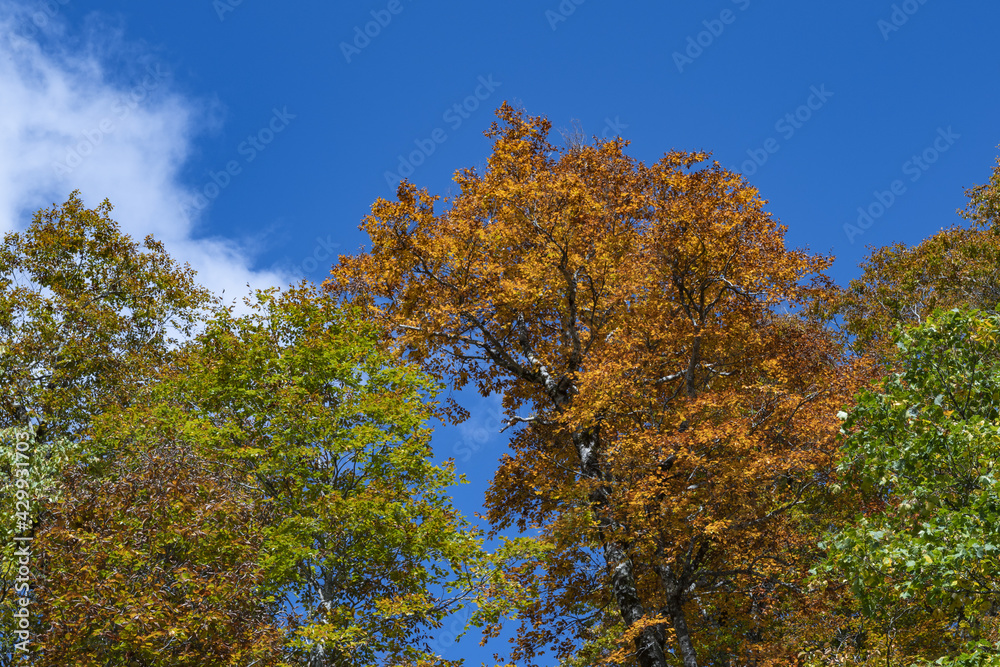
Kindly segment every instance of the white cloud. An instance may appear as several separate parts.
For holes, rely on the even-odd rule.
[[[246,283],[256,287],[288,284],[292,278],[274,271],[253,270],[253,241],[216,238],[194,238],[197,221],[190,218],[193,190],[182,183],[180,173],[203,129],[214,122],[212,106],[172,90],[171,74],[163,65],[123,39],[121,33],[105,25],[70,35],[61,18],[58,5],[70,0],[55,0],[30,8],[20,3],[0,0],[0,63],[0,232],[25,228],[34,210],[64,201],[77,188],[90,208],[107,197],[115,207],[113,217],[137,240],[151,234],[163,242],[174,258],[191,263],[201,283],[229,299],[246,294]]]

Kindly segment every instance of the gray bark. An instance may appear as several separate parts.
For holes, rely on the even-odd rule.
[[[691,638],[691,634],[686,622],[686,617],[683,607],[683,599],[684,587],[683,578],[680,582],[665,564],[657,567],[663,588],[667,596],[667,611],[671,618],[671,623],[676,635],[678,648],[680,652],[684,667],[698,667],[697,655]]]
[[[581,474],[584,479],[601,481],[599,485],[591,491],[589,499],[597,521],[605,562],[611,581],[612,594],[627,627],[633,626],[645,616],[646,611],[638,595],[633,565],[626,548],[614,534],[620,532],[610,513],[610,492],[607,476],[600,463],[599,456],[600,446],[598,433],[591,429],[584,429],[573,434],[573,443],[578,454]],[[523,317],[518,317],[511,325],[520,354],[529,362],[526,366],[518,363],[481,322],[472,313],[463,313],[468,321],[482,333],[483,340],[466,339],[462,341],[477,345],[489,359],[517,377],[541,386],[557,412],[569,405],[576,390],[569,376],[557,377],[534,353],[529,332]],[[662,634],[654,626],[646,629],[635,639],[636,656],[640,667],[667,667]],[[567,328],[573,332],[574,350],[570,371],[576,371],[581,352],[575,330],[575,322],[569,322]]]
[[[678,596],[671,596],[668,606],[668,611],[671,617],[671,622],[677,638],[678,647],[683,661],[684,667],[698,667],[697,655],[691,637],[691,635],[686,623],[686,619],[681,601]]]
[[[580,460],[581,470],[585,478],[602,480],[602,484],[590,492],[590,499],[596,515],[603,548],[603,553],[611,580],[612,592],[626,626],[631,627],[645,617],[645,610],[636,588],[633,564],[625,548],[612,534],[617,527],[608,513],[609,491],[604,483],[604,477],[597,459],[598,442],[596,436],[591,431],[574,435],[574,440]],[[663,640],[655,628],[649,626],[634,641],[640,667],[666,667],[666,659],[663,648]]]

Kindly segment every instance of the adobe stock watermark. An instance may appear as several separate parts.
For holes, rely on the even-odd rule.
[[[822,84],[818,87],[814,85],[810,87],[810,93],[805,102],[794,110],[779,118],[774,124],[774,128],[786,142],[790,140],[813,116],[815,112],[819,111],[834,94],[826,88],[826,84]],[[745,176],[752,176],[769,160],[771,156],[779,151],[783,145],[773,136],[765,140],[761,147],[747,150],[748,159],[741,164],[739,169],[730,168],[730,172],[741,173]]]
[[[683,73],[685,67],[694,63],[723,33],[728,25],[732,24],[736,21],[737,13],[728,8],[721,11],[717,19],[706,20],[702,22],[705,29],[692,36],[688,36],[686,47],[683,52],[676,51],[671,55],[679,73]],[[745,11],[751,5],[751,0],[730,0],[741,11]]]
[[[565,22],[576,10],[581,5],[587,0],[562,0],[555,10],[550,9],[545,11],[545,16],[553,32],[557,29],[560,23]]]
[[[17,534],[13,537],[15,549],[13,556],[16,560],[17,572],[14,589],[16,596],[15,600],[17,609],[13,613],[15,627],[12,629],[18,640],[14,645],[15,652],[27,652],[30,639],[30,614],[29,610],[30,598],[30,564],[31,554],[29,546],[33,538],[24,534],[32,529],[32,511],[29,492],[31,433],[26,429],[17,429],[13,451],[15,496],[16,500],[15,515]]]
[[[450,617],[451,622],[447,628],[443,630],[427,644],[427,648],[439,656],[443,654],[444,650],[448,649],[456,645],[459,639],[466,630],[466,627],[473,616],[473,612],[469,606],[465,606]]]
[[[605,118],[605,126],[600,136],[605,139],[612,138],[621,137],[622,131],[630,126],[622,122],[617,114],[612,120],[609,116]]]
[[[468,462],[474,455],[489,444],[492,437],[500,433],[507,421],[496,406],[491,406],[485,414],[477,418],[474,425],[460,425],[463,431],[463,439],[453,446],[453,455],[463,462]]]
[[[117,98],[111,105],[111,114],[103,118],[92,127],[82,132],[80,141],[68,147],[63,162],[54,162],[53,167],[56,174],[62,176],[68,175],[83,163],[87,157],[93,154],[106,138],[113,133],[130,114],[143,103],[168,75],[157,66],[147,66],[146,73],[138,83]]]
[[[895,179],[889,185],[888,189],[883,191],[876,190],[873,194],[874,200],[866,206],[858,206],[858,217],[855,224],[847,223],[843,227],[849,242],[853,244],[856,237],[861,235],[890,209],[898,199],[907,192],[907,186],[903,179]],[[908,176],[911,183],[918,181],[943,154],[949,150],[960,137],[950,126],[946,129],[938,128],[937,135],[932,144],[919,153],[914,155],[901,166],[902,175]]]
[[[370,14],[373,20],[365,22],[363,26],[358,25],[354,26],[354,32],[351,42],[341,41],[339,47],[347,63],[351,63],[354,56],[358,55],[389,26],[395,17],[402,13],[405,8],[402,0],[389,0],[384,9],[372,10]]]
[[[36,11],[30,12],[30,22],[25,22],[14,31],[14,35],[27,40],[31,40],[38,36],[39,32],[47,26],[58,15],[60,6],[66,6],[72,0],[44,0]]]
[[[910,19],[920,9],[922,5],[926,4],[927,0],[905,0],[901,3],[892,5],[892,11],[888,19],[879,19],[876,25],[882,34],[884,41],[888,41],[891,34],[901,29]]]
[[[227,14],[233,12],[236,8],[242,4],[243,0],[213,0],[213,8],[216,12],[220,22],[224,21]]]
[[[395,190],[401,180],[408,178],[450,137],[443,126],[432,130],[426,138],[414,140],[415,149],[406,154],[399,154],[396,171],[384,171],[384,177],[388,186]],[[457,131],[482,105],[502,83],[494,80],[493,74],[477,77],[478,84],[470,95],[446,108],[441,118],[451,131]]]
[[[324,238],[317,236],[315,240],[316,243],[311,254],[304,257],[300,263],[292,267],[294,275],[307,275],[312,273],[318,269],[319,263],[333,259],[336,249],[340,247],[340,244],[332,241],[330,234]]]
[[[230,185],[234,177],[242,173],[244,165],[252,162],[273,142],[277,135],[284,131],[297,116],[289,112],[286,106],[281,109],[273,108],[270,120],[256,132],[249,135],[236,147],[237,154],[244,158],[242,162],[236,159],[229,160],[223,169],[217,172],[210,170],[208,180],[196,192],[190,201],[181,203],[182,212],[188,219],[192,208],[202,211]]]

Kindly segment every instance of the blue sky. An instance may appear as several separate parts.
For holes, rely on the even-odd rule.
[[[391,197],[400,170],[435,193],[447,193],[455,170],[484,163],[490,146],[482,134],[505,99],[550,119],[558,130],[578,124],[587,135],[625,136],[635,157],[652,162],[670,149],[710,150],[723,165],[743,172],[788,229],[788,243],[837,256],[832,275],[842,284],[857,274],[868,244],[913,243],[958,220],[964,189],[987,179],[1000,145],[1000,3],[965,0],[842,0],[835,2],[716,0],[695,3],[601,2],[594,0],[515,0],[502,3],[405,0],[275,3],[234,0],[178,0],[168,3],[0,0],[0,229],[22,228],[32,211],[80,189],[89,205],[110,197],[120,223],[135,236],[156,233],[176,256],[192,263],[208,286],[234,297],[254,287],[323,278],[337,252],[352,252],[367,240],[356,228],[376,197]],[[464,511],[476,510],[505,438],[496,434],[495,403],[467,397],[474,419],[435,439],[441,456],[452,456],[473,484],[455,494]],[[470,646],[444,654],[487,660],[491,651]]]

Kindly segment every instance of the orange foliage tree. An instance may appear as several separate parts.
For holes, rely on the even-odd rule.
[[[822,273],[832,259],[784,247],[784,228],[765,212],[756,190],[700,153],[671,152],[651,166],[627,157],[622,139],[559,147],[548,142],[549,122],[503,105],[489,133],[495,146],[483,173],[468,169],[455,174],[459,192],[440,210],[436,197],[403,182],[396,201],[378,200],[362,227],[371,237],[370,251],[340,258],[326,287],[334,294],[363,306],[401,353],[460,388],[472,381],[483,395],[502,393],[509,424],[519,426],[486,497],[488,516],[496,530],[515,526],[538,535],[502,550],[506,570],[493,589],[498,598],[483,603],[480,619],[495,633],[502,605],[517,604],[521,623],[511,657],[526,664],[549,649],[568,664],[758,664],[790,654],[796,619],[817,603],[806,596],[803,582],[815,557],[813,490],[822,490],[836,454],[837,412],[861,381],[836,339],[814,322],[794,314],[798,305],[827,298],[830,284]]]

